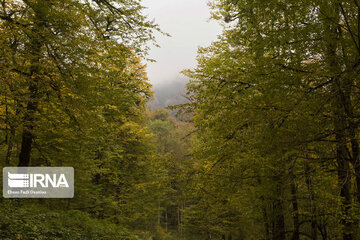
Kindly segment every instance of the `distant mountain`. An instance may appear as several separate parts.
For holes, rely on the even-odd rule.
[[[186,100],[183,96],[186,92],[186,85],[187,81],[186,79],[182,79],[182,80],[177,79],[177,80],[170,81],[163,83],[162,83],[155,85],[153,89],[154,93],[154,98],[153,100],[149,102],[149,106],[153,109],[161,108],[173,105],[181,104],[186,102]]]

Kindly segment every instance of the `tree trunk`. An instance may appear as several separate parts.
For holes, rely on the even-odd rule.
[[[30,76],[28,80],[29,86],[29,98],[23,120],[24,124],[23,128],[21,148],[19,156],[19,161],[18,166],[29,166],[31,154],[32,146],[35,136],[33,131],[35,127],[35,115],[38,110],[38,106],[40,97],[39,86],[38,86],[41,81],[41,68],[42,48],[44,44],[42,38],[42,33],[45,27],[47,10],[47,1],[40,1],[31,4],[25,1],[35,12],[34,17],[34,25],[31,30],[31,34],[29,34],[30,42],[28,46],[30,57]]]
[[[283,209],[282,189],[282,185],[281,180],[280,182],[281,177],[276,177],[275,180],[276,185],[276,189],[275,191],[276,193],[275,198],[273,204],[273,214],[274,220],[273,218],[274,223],[273,226],[273,240],[281,240],[285,239],[285,223]]]
[[[312,182],[310,175],[310,167],[307,163],[305,166],[305,172],[306,184],[309,194],[310,209],[311,215],[311,239],[313,240],[317,240],[318,236],[317,231],[316,207],[315,203],[315,199]]]
[[[10,128],[10,132],[7,137],[7,150],[5,160],[5,164],[8,165],[10,164],[11,156],[13,151],[14,145],[15,128],[16,127],[12,126]]]
[[[34,40],[32,45],[31,43],[32,53],[35,55],[32,61],[30,85],[29,89],[30,93],[30,98],[27,104],[26,112],[23,120],[24,124],[24,127],[22,135],[22,140],[20,153],[19,158],[19,166],[29,166],[32,146],[33,141],[35,136],[33,132],[35,125],[35,115],[38,109],[38,83],[40,80],[39,76],[38,76],[40,60],[39,52],[41,51],[41,45],[38,41]]]
[[[168,218],[167,207],[165,210],[165,232],[168,232]]]
[[[291,193],[292,197],[291,199],[293,211],[293,233],[292,240],[299,240],[300,225],[299,220],[298,204],[297,197],[297,190],[296,185],[294,180],[295,176],[293,174],[291,177]]]
[[[160,200],[158,200],[158,211],[157,222],[160,227],[161,224],[161,209]]]
[[[342,200],[343,218],[341,222],[343,226],[343,240],[349,240],[353,239],[352,232],[352,224],[350,215],[352,199],[351,194],[351,188],[352,174],[350,168],[350,159],[348,158],[347,139],[347,127],[346,104],[344,101],[348,96],[344,96],[346,93],[343,88],[344,83],[337,77],[333,77],[332,86],[333,93],[335,94],[334,99],[333,105],[334,109],[334,125],[336,145],[336,156],[338,176],[338,180],[340,191],[340,196]],[[336,62],[336,46],[332,42],[329,46],[328,52],[330,61],[330,67],[333,71],[340,68]]]
[[[266,206],[263,204],[262,210],[263,218],[265,233],[265,240],[270,240],[270,227],[269,225],[267,213]],[[263,201],[263,198],[262,199]]]
[[[338,5],[334,6],[327,5],[328,3],[324,2],[324,11],[329,14],[331,21],[328,19],[324,20],[324,36],[327,41],[326,46],[325,59],[327,64],[328,70],[331,75],[333,100],[333,110],[334,118],[333,123],[334,127],[336,144],[335,146],[338,177],[338,181],[342,203],[342,209],[343,217],[341,221],[343,229],[343,240],[352,240],[353,238],[352,232],[351,209],[352,198],[351,195],[351,182],[352,176],[350,170],[350,159],[348,158],[347,139],[347,115],[346,113],[347,109],[346,99],[348,99],[346,88],[346,79],[340,78],[341,70],[343,66],[339,63],[338,59],[341,57],[338,55],[340,44],[339,44],[341,37],[341,28],[339,27],[340,15],[340,10]]]
[[[181,236],[182,234],[182,229],[181,225],[182,227],[181,223],[182,225],[181,220],[181,209],[180,209],[182,204],[180,202],[177,207],[177,217],[178,231],[180,234]]]
[[[14,146],[15,128],[14,123],[10,120],[8,108],[8,99],[6,95],[5,98],[5,107],[6,123],[6,132],[5,141],[7,145],[7,150],[5,158],[5,165],[9,165],[11,160],[11,157]],[[16,111],[16,114],[18,114],[18,111]]]

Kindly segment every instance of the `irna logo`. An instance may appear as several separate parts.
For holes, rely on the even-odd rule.
[[[55,174],[49,175],[51,174],[26,174],[12,173],[8,172],[8,186],[12,188],[36,188],[38,187],[47,188],[50,186],[54,188],[64,187],[68,188],[70,186],[69,185],[64,174],[58,174],[60,175]]]
[[[3,196],[6,198],[72,198],[74,195],[74,169],[71,167],[5,167],[3,170]]]

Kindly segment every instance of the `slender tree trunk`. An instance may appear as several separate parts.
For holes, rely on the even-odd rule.
[[[360,166],[359,151],[360,153],[359,147],[359,143],[357,137],[358,137],[356,133],[359,131],[358,124],[352,119],[354,118],[353,107],[351,101],[350,95],[352,91],[353,81],[349,79],[349,82],[347,83],[348,89],[346,92],[347,96],[348,96],[347,101],[347,111],[349,122],[349,131],[351,147],[352,156],[351,157],[351,163],[353,167],[355,172],[356,190],[356,199],[359,204],[360,202]]]
[[[38,109],[38,83],[40,80],[38,75],[39,73],[40,56],[38,55],[41,50],[41,45],[38,41],[34,40],[32,45],[31,43],[32,53],[35,55],[32,61],[30,85],[29,89],[30,93],[30,98],[27,104],[26,111],[23,121],[24,121],[24,127],[22,135],[22,140],[20,153],[19,158],[19,166],[29,166],[32,147],[32,144],[35,137],[33,132],[35,125],[35,115]]]
[[[177,217],[178,231],[180,234],[180,235],[182,234],[181,219],[181,209],[180,211],[181,207],[181,204],[178,204],[177,211]]]
[[[165,232],[168,232],[168,218],[167,207],[165,210]]]
[[[275,213],[274,225],[273,240],[281,240],[285,239],[285,224],[283,212],[283,204],[281,199],[276,199],[273,205],[274,207],[274,215]]]
[[[358,204],[360,204],[360,166],[359,159],[358,161],[354,167],[356,176],[356,188],[357,186],[356,192],[356,196]]]
[[[300,239],[299,235],[300,229],[299,216],[298,207],[297,194],[297,190],[296,185],[294,180],[295,178],[295,177],[292,173],[291,180],[291,193],[292,197],[291,199],[293,211],[293,233],[292,240],[298,240]]]
[[[5,158],[5,164],[8,165],[10,164],[11,157],[13,149],[14,143],[15,132],[15,128],[14,124],[10,121],[9,117],[8,104],[8,100],[6,96],[5,97],[5,106],[6,124],[6,134],[5,141],[7,145],[7,150]]]
[[[319,228],[318,228],[321,234],[323,240],[327,240],[328,238],[327,230],[327,226],[324,224],[323,226],[319,226]]]
[[[317,221],[316,214],[317,216],[316,210],[315,199],[313,187],[312,182],[310,175],[310,167],[307,163],[305,166],[305,176],[306,184],[309,194],[309,198],[311,217],[311,239],[314,240],[318,240]]]
[[[283,210],[282,187],[281,177],[277,176],[275,179],[276,187],[275,191],[276,193],[275,198],[273,204],[273,214],[274,220],[273,218],[274,223],[273,232],[273,240],[281,240],[285,239],[285,222]]]
[[[263,203],[262,211],[264,224],[265,234],[265,240],[270,240],[270,228],[268,220],[267,211],[265,206]],[[263,201],[263,198],[262,199]]]
[[[323,8],[324,12],[328,14],[329,19],[324,20],[324,36],[326,40],[326,46],[325,59],[327,63],[328,70],[332,77],[333,110],[334,118],[333,122],[334,126],[336,146],[336,157],[338,177],[338,181],[342,203],[342,209],[343,217],[341,221],[343,229],[343,240],[353,240],[351,214],[351,205],[352,201],[351,192],[351,182],[352,176],[350,170],[350,160],[348,155],[347,142],[347,130],[346,99],[348,98],[346,88],[346,79],[341,78],[339,74],[343,66],[339,63],[338,59],[341,57],[338,55],[341,37],[341,28],[339,27],[340,13],[339,5],[333,6],[326,2],[324,2]]]
[[[160,200],[158,200],[158,211],[157,222],[160,227],[161,221],[161,209]]]
[[[342,200],[342,205],[344,216],[341,222],[343,226],[343,240],[353,240],[352,233],[352,225],[350,217],[351,205],[352,201],[351,196],[351,174],[350,170],[349,163],[346,159],[346,143],[342,134],[336,134],[337,146],[337,153],[338,175],[338,180],[340,188],[340,196]]]
[[[343,226],[343,240],[353,240],[352,231],[352,224],[350,215],[352,199],[351,194],[351,189],[352,175],[350,167],[350,160],[348,155],[347,140],[347,118],[345,108],[346,108],[344,100],[348,97],[343,95],[347,93],[343,90],[343,82],[337,77],[333,77],[332,86],[333,94],[335,95],[333,104],[334,110],[334,125],[336,145],[336,156],[338,175],[338,180],[340,191],[340,196],[342,200],[342,209],[344,217],[341,222]],[[330,69],[336,73],[339,68],[338,64],[336,62],[336,45],[330,42],[328,51],[330,62]]]
[[[356,85],[355,80],[358,76],[358,67],[354,67],[354,64],[347,60],[349,59],[347,52],[345,52],[346,46],[344,46],[344,42],[342,40],[343,57],[346,61],[346,67],[349,73],[343,80],[344,84],[344,93],[342,98],[344,110],[347,116],[349,137],[351,149],[351,163],[355,172],[356,188],[355,194],[357,202],[360,203],[360,162],[359,156],[360,152],[358,139],[359,125],[358,119],[354,113],[354,105],[356,104],[353,100],[358,93],[354,93],[353,89]],[[360,8],[357,4],[357,22],[358,36],[360,33]],[[360,62],[360,55],[358,52],[356,62]],[[360,39],[360,36],[357,37]],[[358,63],[355,65],[359,65]],[[342,31],[341,36],[342,38]],[[360,42],[357,43],[360,44]]]
[[[5,164],[8,165],[10,164],[11,156],[13,151],[14,145],[15,128],[16,127],[12,126],[10,128],[10,132],[8,136],[7,143],[7,150],[5,160]]]
[[[23,120],[24,124],[23,128],[21,148],[19,156],[19,161],[18,166],[29,166],[31,154],[32,146],[35,136],[33,131],[35,127],[35,116],[38,109],[39,100],[40,96],[39,89],[39,84],[41,81],[41,68],[42,48],[44,44],[42,38],[42,34],[44,31],[46,19],[45,18],[48,10],[47,1],[39,0],[40,1],[31,4],[27,1],[24,1],[35,11],[34,18],[34,24],[29,35],[30,39],[30,42],[28,46],[30,57],[30,76],[28,80],[29,86],[29,99],[27,103],[26,111]]]
[[[269,220],[268,216],[267,209],[264,196],[260,196],[260,198],[262,206],[262,211],[263,221],[265,233],[265,240],[270,240],[270,227]],[[259,178],[257,179],[259,186],[261,186],[261,179]]]

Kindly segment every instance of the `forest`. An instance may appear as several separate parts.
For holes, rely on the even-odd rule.
[[[208,2],[213,18],[222,25],[223,31],[212,44],[198,49],[197,67],[181,72],[189,81],[186,86],[185,102],[165,108],[150,107],[149,103],[153,98],[152,86],[148,80],[146,66],[150,46],[157,46],[155,34],[167,35],[151,16],[145,15],[142,0],[0,0],[0,166],[74,167],[75,173],[75,193],[73,198],[35,199],[0,198],[0,240],[49,240],[271,240],[355,240],[360,238],[360,11],[360,0],[212,0]]]

